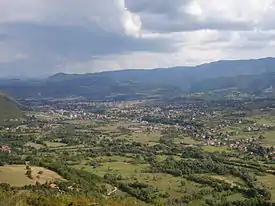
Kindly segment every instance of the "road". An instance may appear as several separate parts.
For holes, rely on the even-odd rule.
[[[116,192],[118,190],[117,187],[114,187],[114,190],[111,191],[107,193],[107,196],[109,196]]]

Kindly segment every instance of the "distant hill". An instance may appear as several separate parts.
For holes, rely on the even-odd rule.
[[[257,89],[254,85],[255,82],[265,89],[266,86],[263,83],[265,76],[260,76],[275,72],[275,58],[262,58],[264,59],[244,60],[227,60],[214,62],[191,67],[176,67],[163,69],[161,68],[149,70],[131,70],[111,71],[98,73],[78,74],[70,74],[58,73],[46,79],[40,80],[34,80],[22,81],[17,79],[9,80],[4,80],[0,82],[0,89],[13,95],[18,98],[47,98],[52,97],[56,98],[73,97],[77,97],[81,96],[89,99],[98,100],[127,100],[166,97],[172,97],[177,96],[186,92],[195,91],[204,91],[214,89],[220,89],[230,87],[236,87],[242,89],[246,88],[252,90]]]
[[[6,95],[2,93],[0,93],[0,123],[7,119],[11,119],[24,117],[23,116],[22,112],[19,108],[18,105],[13,99]]]
[[[232,88],[239,91],[249,93],[262,93],[266,92],[270,93],[274,93],[275,83],[275,72],[266,72],[268,73],[249,75],[241,75],[230,77],[224,77],[212,78],[196,82],[194,82],[191,86],[190,91],[193,92],[206,92],[216,90],[223,90]]]

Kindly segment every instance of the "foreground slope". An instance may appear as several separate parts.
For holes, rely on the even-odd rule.
[[[22,112],[19,108],[17,103],[11,98],[8,96],[4,94],[0,93],[0,122],[3,122],[4,120],[17,118],[21,118],[23,116]]]

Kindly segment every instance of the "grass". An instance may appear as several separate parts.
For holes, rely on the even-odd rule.
[[[48,147],[54,147],[52,148],[59,147],[63,147],[68,145],[64,143],[55,142],[45,141],[44,142],[47,146]]]
[[[175,177],[171,175],[167,174],[159,173],[139,173],[132,179],[128,181],[131,182],[136,181],[151,185],[156,188],[160,189],[161,191],[166,192],[169,194],[170,198],[177,198],[183,196],[187,194],[192,194],[196,193],[200,190],[202,189],[201,185],[187,180],[179,177]]]
[[[271,116],[270,116],[267,114],[263,116],[259,115],[256,115],[249,118],[247,119],[253,121],[259,124],[265,124],[271,126],[275,126],[275,117]]]
[[[241,132],[242,131],[240,127],[238,126],[229,126],[222,128],[221,132],[222,131],[227,132]]]
[[[51,145],[51,150],[58,151],[74,151],[82,148],[84,149],[85,145],[81,145],[67,146],[65,143],[63,146],[59,145],[63,143],[57,143],[55,144],[48,144]],[[55,147],[52,146],[56,145],[55,146]],[[87,148],[87,147],[85,148],[86,150]],[[52,143],[51,141],[50,143]]]
[[[267,174],[264,176],[258,176],[257,179],[271,191],[271,201],[273,201],[274,203],[275,199],[275,175]]]
[[[32,147],[36,149],[40,149],[46,147],[44,145],[38,144],[31,142],[29,142],[24,145],[24,146],[28,147]]]
[[[237,193],[229,196],[228,195],[226,199],[228,200],[226,201],[233,201],[240,200],[244,200],[245,198],[241,193]]]
[[[266,138],[262,140],[263,144],[270,145],[274,146],[275,144],[275,131],[268,131],[264,133],[263,132],[263,136]]]
[[[106,174],[109,173],[114,173],[122,175],[124,177],[130,177],[140,172],[141,172],[141,170],[148,168],[148,165],[146,164],[132,164],[124,162],[104,162],[106,163],[101,163],[102,166],[95,168],[93,166],[81,165],[77,165],[76,168],[85,170],[86,171],[96,174],[102,177]]]
[[[243,179],[242,181],[240,178],[239,178],[232,175],[210,175],[210,177],[215,179],[222,180],[230,184],[234,185],[238,184],[239,185],[244,185]]]
[[[155,143],[159,141],[161,134],[160,132],[152,132],[148,133],[144,132],[140,132],[138,133],[133,133],[133,135],[131,137],[133,141],[144,143],[146,142],[147,143],[153,143],[151,142]]]
[[[221,146],[217,147],[213,146],[203,146],[202,149],[207,152],[225,152],[223,151],[227,152],[231,152],[226,148],[228,147]]]
[[[161,162],[167,159],[169,156],[163,155],[156,155],[156,160],[160,162]],[[172,156],[176,161],[180,161],[182,158],[178,156],[174,155]]]
[[[187,206],[204,206],[205,205],[204,201],[200,200],[194,200],[190,202],[189,202]]]
[[[45,168],[39,167],[31,166],[32,175],[33,179],[28,178],[25,174],[26,172],[26,166],[24,165],[9,165],[5,166],[1,166],[0,169],[0,182],[3,183],[7,183],[13,186],[17,186],[20,187],[26,185],[32,185],[36,184],[36,181],[42,184],[43,184],[48,181],[60,180],[64,179],[61,176],[54,172]],[[40,171],[44,172],[42,174],[38,175],[39,171]],[[38,176],[39,175],[39,179]]]
[[[194,145],[198,145],[202,143],[199,141],[197,141],[188,136],[181,136],[178,138],[174,139],[174,143],[179,144]]]
[[[93,160],[98,160],[102,162],[100,167],[95,168],[92,166],[85,165],[85,162],[79,165],[75,166],[77,169],[81,169],[98,175],[102,177],[106,174],[114,174],[121,175],[124,179],[120,182],[128,183],[137,181],[143,183],[147,184],[159,189],[160,191],[169,193],[169,198],[175,198],[182,197],[187,194],[194,194],[203,189],[208,187],[179,177],[175,177],[171,175],[167,174],[159,173],[144,173],[144,170],[148,168],[148,164],[133,164],[126,162],[134,159],[130,157],[115,156],[109,157],[104,156],[102,157],[93,158]],[[159,155],[157,158],[161,161],[167,157]],[[180,157],[174,157],[178,159]],[[207,188],[211,189],[210,187]]]
[[[101,156],[93,159],[96,160],[97,160],[101,162],[127,162],[133,160],[133,159],[129,157],[117,156]]]

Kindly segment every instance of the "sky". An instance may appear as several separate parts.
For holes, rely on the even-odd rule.
[[[23,76],[36,77],[45,76],[60,72],[71,73],[79,73],[96,72],[110,70],[146,68],[157,68],[193,65],[224,59],[246,59],[268,57],[275,56],[275,0],[249,0],[245,1],[235,0],[140,0],[19,0],[0,0],[0,77],[7,76]]]

